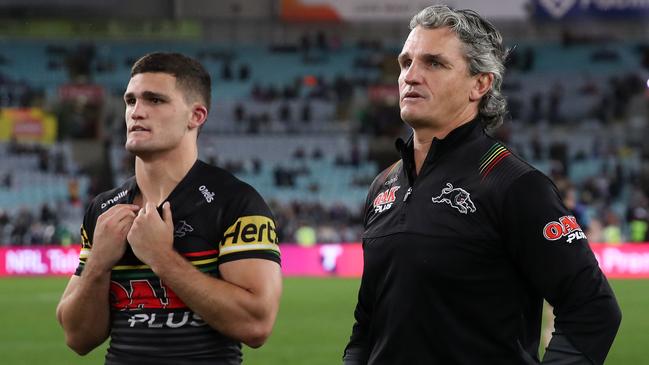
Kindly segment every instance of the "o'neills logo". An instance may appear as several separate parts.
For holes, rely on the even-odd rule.
[[[208,203],[211,203],[212,202],[215,195],[215,194],[211,192],[207,189],[205,185],[201,185],[199,188],[199,190],[203,195],[205,199]]]
[[[567,237],[566,243],[572,243],[572,241],[580,239],[585,239],[586,237],[574,216],[561,216],[558,221],[552,221],[546,224],[543,230],[543,234],[546,239],[551,241],[555,241],[563,237]]]
[[[112,198],[107,200],[106,201],[101,203],[101,209],[104,209],[110,205],[117,203],[119,200],[127,196],[128,192],[128,190],[123,190],[116,195]]]
[[[373,202],[373,205],[375,213],[380,213],[387,210],[391,208],[396,199],[396,192],[401,186],[394,186],[377,195]]]

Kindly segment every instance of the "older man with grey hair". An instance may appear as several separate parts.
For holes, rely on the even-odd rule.
[[[604,362],[620,323],[621,313],[613,293],[598,265],[579,223],[564,205],[552,181],[511,152],[506,146],[486,134],[485,129],[497,128],[506,112],[506,102],[500,91],[507,52],[499,32],[487,21],[472,10],[455,10],[440,5],[428,7],[414,16],[410,24],[411,31],[398,58],[401,71],[399,81],[401,118],[413,129],[412,137],[396,142],[402,158],[377,176],[370,188],[364,214],[364,268],[351,338],[344,352],[344,365],[459,364],[537,364],[543,298],[554,306],[556,330],[545,353],[543,364],[600,364]]]

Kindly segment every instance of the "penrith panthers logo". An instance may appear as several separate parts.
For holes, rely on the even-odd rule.
[[[182,220],[177,223],[176,224],[174,228],[175,229],[174,233],[174,237],[184,237],[186,234],[194,231],[193,227],[183,220]]]
[[[432,198],[433,203],[446,203],[459,211],[464,214],[470,212],[472,213],[476,211],[476,208],[470,197],[470,193],[465,190],[461,188],[454,188],[452,184],[447,183],[445,188],[442,189],[442,193],[438,196]]]

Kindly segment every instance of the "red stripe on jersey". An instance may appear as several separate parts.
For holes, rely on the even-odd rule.
[[[511,153],[508,151],[506,151],[499,156],[493,161],[490,164],[485,171],[483,175],[483,179],[486,178],[486,177],[496,165],[506,157],[510,155]]]
[[[182,256],[189,257],[194,257],[203,256],[214,255],[219,253],[219,250],[205,250],[207,251],[202,251],[186,253],[182,253]]]

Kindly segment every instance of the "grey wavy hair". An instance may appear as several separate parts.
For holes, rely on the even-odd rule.
[[[419,26],[429,29],[448,27],[456,34],[464,45],[464,51],[469,67],[470,75],[476,75],[482,73],[493,73],[493,83],[491,88],[482,98],[479,104],[479,115],[483,121],[486,129],[495,129],[503,122],[503,118],[507,111],[507,102],[501,91],[505,68],[504,63],[509,51],[503,45],[503,40],[499,31],[490,23],[473,10],[456,10],[444,5],[434,5],[424,9],[411,18],[410,25],[411,30]]]

